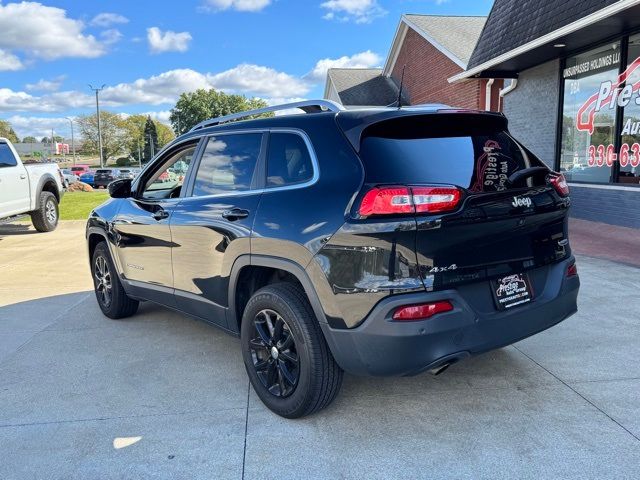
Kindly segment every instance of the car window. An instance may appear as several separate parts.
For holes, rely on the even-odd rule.
[[[247,134],[240,134],[222,135],[209,138],[196,175],[193,191],[193,196],[202,196],[218,194],[236,191],[245,191],[251,188],[258,158],[260,154],[262,139],[262,133],[251,133]]]
[[[309,180],[313,177],[313,167],[309,151],[306,144],[300,135],[288,133],[271,133],[269,143],[267,165],[267,187],[274,187],[296,184],[305,182]]]
[[[178,198],[185,178],[192,161],[197,146],[191,146],[171,155],[147,181],[143,195],[143,197],[156,199],[165,198]]]
[[[17,165],[17,161],[15,157],[8,144],[0,143],[0,168],[5,167],[12,167]]]

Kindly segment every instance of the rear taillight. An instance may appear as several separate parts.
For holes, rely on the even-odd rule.
[[[577,267],[575,263],[576,262],[574,262],[570,264],[567,269],[567,277],[571,277],[579,275],[578,274]]]
[[[401,307],[396,310],[393,315],[393,319],[397,321],[414,321],[427,319],[435,315],[453,310],[453,305],[447,300],[435,302]]]
[[[549,177],[549,181],[554,188],[560,196],[565,197],[569,195],[569,187],[566,179],[563,174],[559,173],[554,173]]]
[[[366,193],[362,200],[358,211],[361,216],[402,214],[411,213],[438,213],[453,210],[458,206],[461,198],[461,191],[455,187],[418,187],[390,186],[388,187],[374,187]]]
[[[436,213],[452,210],[457,206],[460,200],[461,196],[460,190],[454,187],[415,187],[410,190],[412,190],[413,202],[417,213],[421,212]]]

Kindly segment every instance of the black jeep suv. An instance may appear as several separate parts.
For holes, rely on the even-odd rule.
[[[258,396],[271,410],[287,418],[306,416],[328,405],[338,393],[344,372],[365,375],[411,375],[428,370],[436,374],[461,359],[512,343],[546,329],[575,313],[579,281],[567,237],[568,187],[562,175],[553,172],[509,134],[504,115],[424,105],[418,108],[345,110],[326,100],[262,109],[203,122],[165,147],[135,180],[119,179],[108,187],[113,198],[93,211],[87,225],[88,248],[98,304],[107,317],[120,318],[135,314],[140,300],[149,300],[197,317],[239,337],[247,373]],[[307,114],[256,118],[262,114],[295,107]]]

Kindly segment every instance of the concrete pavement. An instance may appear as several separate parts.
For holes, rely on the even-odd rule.
[[[0,469],[1,479],[246,478],[602,478],[640,478],[640,366],[639,269],[602,260],[580,257],[579,268],[583,284],[578,315],[543,333],[512,346],[460,363],[439,377],[423,376],[396,379],[371,379],[346,376],[340,396],[330,408],[310,418],[290,422],[272,414],[259,401],[248,385],[237,340],[203,323],[145,302],[133,318],[116,322],[102,317],[93,296],[84,247],[83,223],[68,222],[51,234],[29,234],[0,225],[0,443],[3,453]]]

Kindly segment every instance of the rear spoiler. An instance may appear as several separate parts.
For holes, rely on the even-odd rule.
[[[415,120],[422,118],[432,120],[437,116],[447,115],[447,120],[457,123],[473,118],[484,122],[495,122],[497,128],[501,130],[507,130],[508,122],[505,116],[501,113],[474,110],[458,109],[447,107],[435,109],[413,109],[409,107],[405,109],[357,110],[350,110],[339,112],[336,116],[337,123],[355,150],[359,154],[362,137],[366,130],[386,122],[394,123]]]

